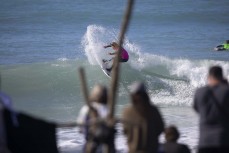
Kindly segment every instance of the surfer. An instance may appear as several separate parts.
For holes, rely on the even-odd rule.
[[[119,62],[127,62],[129,59],[129,55],[127,51],[123,48],[121,46],[121,54],[119,60]],[[112,49],[116,52],[110,53],[108,54],[111,55],[116,55],[119,49],[119,45],[115,42],[112,42],[112,43],[106,46],[103,47],[105,48],[112,47]]]
[[[229,50],[229,40],[225,40],[227,41],[223,44],[219,45],[213,49],[216,51],[218,51]]]
[[[119,58],[119,62],[127,62],[129,59],[129,55],[127,51],[123,48],[121,46],[121,53]],[[103,47],[105,48],[112,47],[112,49],[116,52],[111,53],[110,51],[109,54],[110,55],[117,55],[118,51],[120,46],[115,42],[112,42],[112,43],[106,46]],[[110,61],[114,59],[114,57],[109,60],[108,60],[103,59],[103,61],[102,59],[103,63],[107,63],[105,62]],[[106,69],[107,71],[111,71],[113,67],[113,64],[111,67]]]

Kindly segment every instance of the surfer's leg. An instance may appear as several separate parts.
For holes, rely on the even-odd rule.
[[[108,61],[104,59],[103,58],[102,62],[105,63]]]
[[[102,59],[103,64],[104,63],[112,61],[114,58],[112,58],[108,60],[104,59]]]
[[[109,68],[106,68],[107,71],[110,72],[112,71],[113,67],[114,64],[111,64],[113,65]]]
[[[111,72],[111,71],[113,67],[113,66],[112,64],[111,68],[106,68],[107,71]]]

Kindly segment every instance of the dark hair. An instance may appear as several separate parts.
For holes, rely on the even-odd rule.
[[[165,137],[166,141],[171,142],[176,142],[178,139],[180,135],[178,129],[174,126],[170,126],[166,128],[165,129]]]
[[[209,70],[209,76],[211,76],[216,79],[220,81],[224,80],[223,77],[223,71],[221,67],[219,66],[212,66]]]
[[[99,101],[103,104],[107,104],[107,97],[108,99],[107,89],[105,87],[102,92],[103,92],[103,94],[100,99]]]
[[[224,84],[228,85],[229,84],[227,80],[228,79],[223,79],[221,82]]]
[[[225,42],[229,44],[229,40],[225,40],[227,41]]]
[[[94,102],[102,103],[103,104],[107,104],[107,88],[105,86],[98,84],[94,86],[91,92],[89,99],[89,101]]]
[[[146,106],[150,104],[150,100],[149,95],[145,92],[138,92],[130,94],[132,98],[132,102],[135,106],[136,102],[139,103],[139,101],[135,101],[135,97],[134,99],[135,96],[141,97],[141,103],[140,101],[141,105]]]
[[[142,91],[135,93],[141,96],[143,101],[147,104],[151,103],[150,102],[150,99],[148,93],[143,91],[141,92]]]

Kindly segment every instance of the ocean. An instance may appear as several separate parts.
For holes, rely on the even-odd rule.
[[[81,65],[85,69],[89,90],[97,83],[101,83],[110,86],[110,80],[102,71],[99,65],[102,57],[107,57],[108,48],[104,50],[102,46],[117,40],[124,10],[127,2],[123,0],[65,0],[19,0],[1,0],[0,11],[0,58],[1,90],[11,96],[13,102],[13,106],[16,110],[25,112],[34,116],[59,123],[76,121],[79,110],[84,105],[84,101],[79,82],[78,69]],[[198,140],[198,117],[192,108],[193,96],[196,89],[206,84],[206,78],[209,66],[217,64],[223,66],[225,78],[229,79],[229,52],[214,52],[213,48],[229,39],[229,22],[228,18],[229,10],[229,0],[162,0],[158,1],[144,0],[136,0],[133,15],[130,25],[125,37],[124,48],[130,52],[130,62],[121,65],[121,71],[116,110],[116,116],[120,116],[122,110],[130,101],[128,93],[130,84],[135,81],[144,81],[148,87],[148,91],[153,103],[158,106],[167,125],[177,125],[181,133],[180,142],[188,144],[193,151],[197,148]],[[64,153],[80,152],[84,143],[84,138],[77,128],[59,128],[57,133],[59,150]],[[121,131],[121,127],[119,124],[116,139],[116,147],[118,151],[123,153],[127,152],[126,140]],[[163,134],[159,141],[164,141]]]

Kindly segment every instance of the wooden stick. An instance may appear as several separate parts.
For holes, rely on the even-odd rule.
[[[131,17],[133,5],[134,4],[134,0],[129,0],[128,3],[123,20],[122,25],[122,26],[119,37],[119,43],[118,43],[120,47],[119,48],[118,53],[115,58],[114,63],[112,75],[111,86],[111,88],[109,92],[109,100],[108,98],[109,110],[110,110],[109,113],[108,118],[113,118],[115,110],[116,92],[117,92],[119,76],[119,58],[121,54],[121,50],[125,33],[127,30],[129,22]]]
[[[88,93],[86,80],[85,77],[86,79],[85,75],[84,70],[81,66],[79,69],[80,78],[81,86],[83,93],[86,104],[89,108],[91,110],[95,110],[92,106],[90,102],[89,103]]]

